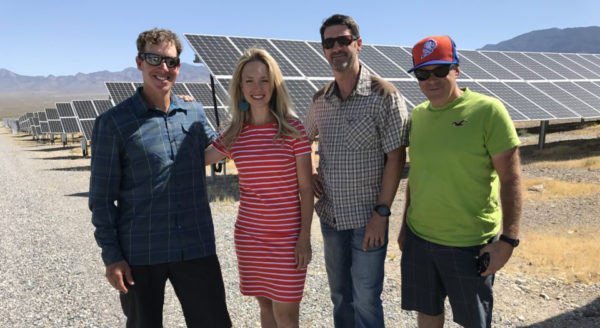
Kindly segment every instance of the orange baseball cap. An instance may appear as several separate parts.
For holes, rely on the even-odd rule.
[[[459,59],[456,52],[456,47],[454,41],[449,36],[443,35],[445,36],[431,36],[423,39],[413,46],[412,51],[413,67],[407,72],[409,73],[423,66],[429,65],[448,64],[459,64]]]

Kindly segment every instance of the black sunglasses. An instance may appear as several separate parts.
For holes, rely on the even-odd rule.
[[[162,64],[163,60],[168,68],[173,68],[179,65],[180,61],[180,57],[168,57],[152,53],[143,53],[139,55],[141,59],[146,61],[149,65],[155,66],[159,66]]]
[[[443,78],[447,76],[448,75],[450,70],[453,66],[454,65],[443,65],[431,70],[419,69],[414,70],[415,77],[420,81],[424,81],[430,78],[431,74],[432,74],[439,78]]]
[[[352,35],[344,35],[339,37],[331,38],[327,38],[322,40],[322,45],[325,49],[329,49],[333,48],[336,42],[340,45],[342,46],[346,46],[350,45],[353,41],[357,40],[358,38]]]

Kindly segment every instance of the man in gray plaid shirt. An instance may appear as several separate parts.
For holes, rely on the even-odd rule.
[[[359,63],[358,56],[362,45],[358,25],[351,17],[337,14],[325,20],[320,30],[324,55],[333,70],[335,81],[329,83],[314,95],[305,124],[308,136],[312,140],[319,136],[319,162],[318,171],[313,172],[313,185],[317,201],[315,208],[320,218],[325,250],[325,259],[334,311],[335,327],[384,327],[384,322],[381,295],[383,287],[385,257],[387,249],[390,208],[397,190],[406,159],[406,147],[408,143],[407,112],[404,99],[394,86],[371,73]]]

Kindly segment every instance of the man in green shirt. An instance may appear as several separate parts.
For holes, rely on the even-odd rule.
[[[418,311],[418,327],[442,327],[444,322],[444,299],[448,297],[452,308],[454,321],[466,327],[490,327],[493,302],[492,288],[495,272],[505,265],[518,243],[518,231],[521,212],[521,177],[518,150],[519,139],[507,111],[499,100],[457,86],[460,70],[455,43],[447,36],[433,36],[422,40],[412,48],[414,67],[409,70],[415,74],[421,90],[428,100],[414,108],[411,114],[409,140],[410,171],[405,213],[398,241],[402,254],[402,309]]]

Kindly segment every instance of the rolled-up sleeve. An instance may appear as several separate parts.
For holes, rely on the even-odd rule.
[[[110,116],[100,116],[95,121],[91,143],[92,154],[89,199],[89,207],[92,212],[92,223],[95,227],[95,238],[102,251],[102,258],[106,266],[107,265],[124,259],[119,241],[118,230],[119,212],[116,203],[119,196],[121,177],[121,163],[119,147],[120,140]]]

